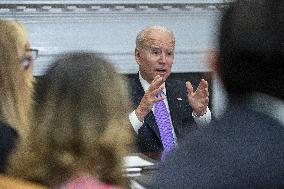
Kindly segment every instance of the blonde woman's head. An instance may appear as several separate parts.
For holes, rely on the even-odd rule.
[[[33,64],[32,60],[27,64],[23,65],[23,60],[27,57],[31,57],[29,50],[30,46],[27,33],[23,25],[17,22],[13,21],[8,21],[0,20],[0,104],[0,117],[1,121],[6,122],[16,129],[20,132],[26,130],[29,124],[29,113],[31,105],[32,97],[32,88],[33,78],[32,74]]]

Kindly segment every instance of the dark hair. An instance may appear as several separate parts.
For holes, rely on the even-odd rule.
[[[260,92],[275,96],[284,99],[284,87],[283,83],[284,79],[284,68],[283,64],[284,60],[284,1],[278,0],[257,0],[253,1],[249,0],[240,0],[232,4],[224,13],[221,21],[219,41],[220,55],[219,70],[218,70],[225,87],[229,94],[241,94],[241,95],[253,92]]]

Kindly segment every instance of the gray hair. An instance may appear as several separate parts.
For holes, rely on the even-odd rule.
[[[145,39],[147,34],[152,32],[155,31],[159,31],[167,33],[169,33],[171,36],[174,47],[175,45],[175,38],[173,32],[167,28],[163,26],[149,26],[143,29],[143,30],[139,32],[136,38],[136,48],[141,49],[143,49],[144,48],[146,44],[145,43]]]

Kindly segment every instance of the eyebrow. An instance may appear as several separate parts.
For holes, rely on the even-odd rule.
[[[173,51],[175,49],[173,48],[169,48],[171,49],[157,47],[153,46],[154,47],[150,46],[148,48],[152,49],[150,50],[156,49],[154,50],[158,49],[159,50],[164,49],[168,51]]]

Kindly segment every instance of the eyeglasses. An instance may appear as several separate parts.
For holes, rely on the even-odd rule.
[[[33,62],[36,58],[37,60],[38,54],[38,49],[34,49],[30,48],[31,49],[26,49],[26,51],[30,52],[30,55],[29,56],[25,56],[22,60],[23,61],[21,61],[24,68],[27,69],[29,68],[31,62]]]
[[[33,60],[37,59],[39,50],[37,49],[33,49],[31,48],[26,51],[29,51],[31,52],[32,61]]]

